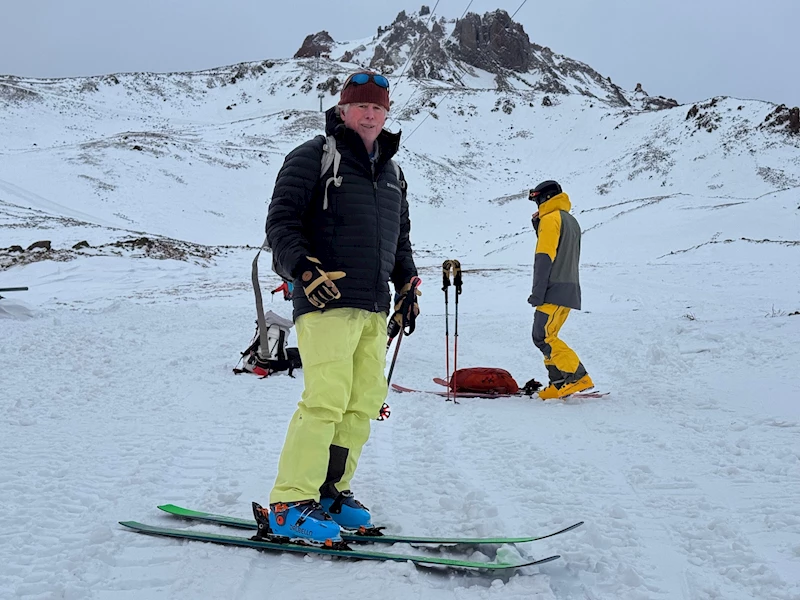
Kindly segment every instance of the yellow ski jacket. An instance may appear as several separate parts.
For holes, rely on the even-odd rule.
[[[578,222],[569,212],[571,205],[568,195],[562,192],[539,205],[539,223],[536,231],[538,238],[534,262],[533,287],[528,302],[535,307],[545,304],[552,304],[580,310],[581,306],[581,294],[579,278],[581,231]]]

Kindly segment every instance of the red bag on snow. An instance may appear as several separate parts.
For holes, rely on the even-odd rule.
[[[508,371],[498,368],[477,367],[456,370],[450,382],[450,389],[459,392],[464,392],[506,394],[517,394],[520,389],[517,383]]]

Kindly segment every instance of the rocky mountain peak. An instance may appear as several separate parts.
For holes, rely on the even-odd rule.
[[[499,90],[517,89],[544,92],[548,94],[578,94],[595,98],[609,106],[624,107],[636,105],[646,110],[657,110],[678,105],[674,100],[657,96],[649,96],[639,86],[636,92],[627,92],[585,64],[555,53],[551,49],[532,42],[521,24],[514,21],[505,10],[500,9],[482,14],[468,13],[459,19],[450,19],[433,14],[426,4],[415,12],[400,11],[389,26],[378,26],[376,35],[367,43],[338,43],[325,31],[307,36],[294,58],[321,56],[374,69],[388,75],[403,74],[413,78],[446,81],[460,87],[465,87],[464,74],[476,75],[478,69],[495,75],[495,84]]]
[[[497,10],[480,16],[474,13],[469,13],[456,22],[452,37],[453,41],[451,49],[456,56],[468,64],[495,73],[501,68],[519,72],[526,72],[530,68],[533,58],[531,42],[522,25],[513,21],[505,10]]]
[[[324,30],[317,33],[306,36],[300,48],[295,54],[293,58],[306,58],[324,55],[328,55],[335,42],[328,32]]]

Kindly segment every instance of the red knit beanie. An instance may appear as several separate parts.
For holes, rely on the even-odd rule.
[[[346,82],[344,87],[341,92],[340,99],[338,103],[340,105],[355,103],[373,103],[382,106],[388,112],[390,107],[389,94],[389,89],[380,87],[371,80],[366,83],[360,85]],[[363,73],[374,74],[374,72],[363,70],[352,74],[348,79],[357,73]]]

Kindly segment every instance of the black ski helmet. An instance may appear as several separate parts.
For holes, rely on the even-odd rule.
[[[555,180],[548,180],[539,184],[529,192],[529,200],[536,201],[537,205],[539,205],[556,195],[562,193],[562,188]]]

